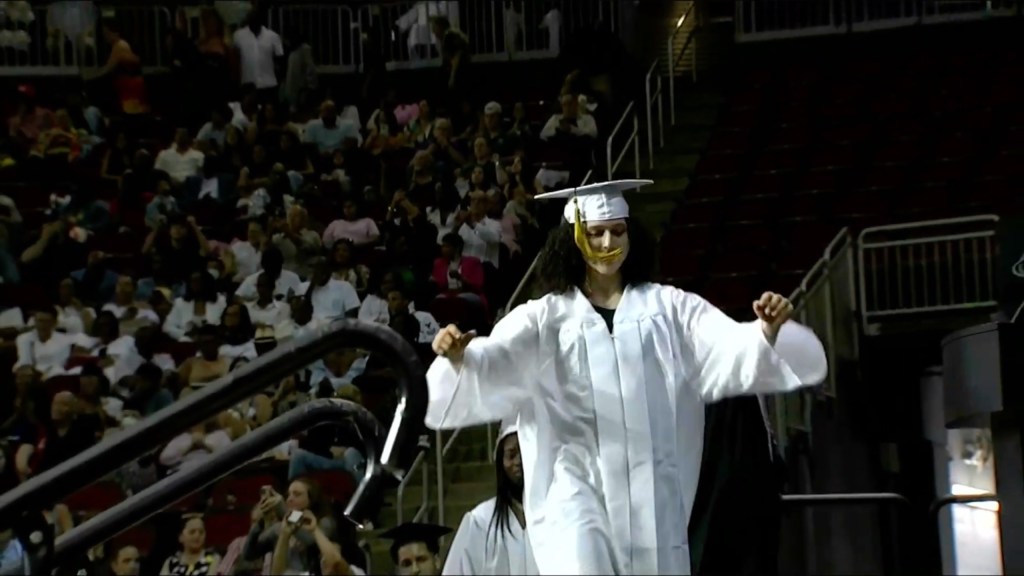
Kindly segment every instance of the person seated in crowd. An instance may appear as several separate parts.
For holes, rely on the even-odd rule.
[[[193,273],[204,268],[205,259],[210,252],[210,246],[205,236],[192,216],[172,215],[165,220],[146,237],[141,252],[151,257],[151,265],[160,272],[160,280],[172,287],[188,283]]]
[[[256,299],[258,294],[257,287],[258,278],[265,275],[272,284],[272,298],[281,300],[291,294],[296,294],[302,282],[298,274],[284,268],[284,256],[280,249],[273,244],[265,248],[261,255],[260,265],[261,271],[252,274],[245,278],[235,291],[235,297],[240,300],[250,302]]]
[[[160,325],[161,321],[148,302],[137,298],[137,288],[135,280],[127,274],[123,274],[118,277],[112,300],[102,305],[101,311],[111,312],[120,323],[120,332],[127,334],[133,334],[138,329],[146,325]]]
[[[29,425],[15,432],[14,437],[18,446],[15,458],[16,470],[21,481],[50,469],[94,445],[99,437],[99,430],[93,427],[96,423],[85,420],[79,421],[77,417],[76,398],[72,392],[62,391],[55,394],[51,403],[50,418],[45,422],[35,426]]]
[[[370,218],[361,213],[361,208],[354,197],[347,197],[342,204],[343,211],[342,218],[331,222],[323,232],[323,245],[330,249],[340,239],[348,240],[355,246],[373,245],[380,239],[380,233],[375,222]]]
[[[278,296],[274,294],[275,290],[274,280],[268,272],[258,273],[256,285],[257,296],[255,300],[246,304],[253,325],[258,335],[262,329],[268,331],[272,336],[277,327],[290,321],[290,307],[284,300],[284,295]]]
[[[306,299],[312,306],[313,319],[320,322],[333,320],[345,317],[356,317],[360,308],[360,300],[355,288],[349,281],[337,278],[332,272],[330,263],[325,259],[319,258],[313,263],[314,269],[310,280],[301,284],[295,295]]]
[[[145,222],[148,227],[152,229],[156,229],[171,216],[181,214],[176,198],[172,195],[172,184],[169,178],[160,178],[157,182],[156,193],[145,209]]]
[[[306,126],[304,136],[304,141],[314,145],[322,158],[329,158],[333,152],[344,147],[346,140],[354,140],[357,146],[362,146],[363,138],[357,125],[346,119],[339,118],[336,104],[331,100],[326,100],[320,104],[319,117],[309,122]]]
[[[484,272],[482,263],[478,258],[463,255],[464,242],[459,234],[450,233],[443,238],[441,249],[441,255],[436,258],[431,279],[439,293],[437,297],[459,297],[484,307]]]
[[[206,527],[202,514],[189,513],[184,515],[181,520],[178,541],[181,547],[179,551],[172,556],[167,558],[160,570],[161,575],[175,576],[182,574],[190,575],[207,574],[216,574],[220,558],[218,554],[206,548]]]
[[[65,365],[74,353],[83,351],[92,346],[92,339],[84,334],[70,335],[57,331],[57,313],[55,308],[50,306],[42,306],[33,314],[34,328],[19,335],[16,340],[17,359],[12,369],[16,370],[23,366],[30,366],[46,377],[64,373]]]
[[[227,303],[224,295],[217,293],[213,278],[206,270],[193,272],[190,277],[189,283],[184,295],[174,301],[174,305],[163,324],[163,331],[174,340],[189,341],[203,325],[218,325]]]
[[[192,137],[186,128],[178,128],[175,133],[174,141],[172,145],[158,153],[154,163],[155,168],[169,175],[172,183],[176,187],[183,185],[186,179],[199,174],[204,162],[204,153],[193,147]]]
[[[295,273],[302,277],[308,277],[312,272],[311,259],[322,252],[322,246],[321,236],[309,227],[309,214],[306,208],[295,203],[288,209],[286,217],[273,219],[271,225],[271,243],[281,251],[284,258],[284,269]]]

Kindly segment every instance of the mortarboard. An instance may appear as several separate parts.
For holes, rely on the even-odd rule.
[[[379,536],[384,539],[393,540],[390,549],[390,553],[393,561],[397,561],[398,552],[400,548],[406,545],[419,542],[423,542],[432,553],[436,554],[440,551],[439,539],[452,532],[451,528],[434,524],[407,522],[386,531]]]
[[[614,260],[622,254],[620,249],[607,254],[599,254],[593,251],[586,239],[584,223],[598,222],[625,219],[629,217],[629,207],[623,192],[654,183],[650,180],[617,180],[538,194],[534,198],[539,200],[550,199],[567,199],[563,215],[566,220],[575,227],[574,234],[577,245],[587,258],[593,260]]]

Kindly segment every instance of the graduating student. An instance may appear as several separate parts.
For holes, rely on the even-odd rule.
[[[497,495],[485,501],[465,515],[450,547],[442,573],[443,576],[496,575],[521,575],[526,576],[539,574],[526,531],[526,522],[522,504],[523,484],[523,472],[516,424],[514,420],[502,426],[495,449],[495,460]]]
[[[404,523],[381,534],[382,538],[393,541],[389,552],[394,565],[395,573],[401,576],[411,575],[428,576],[438,576],[441,572],[442,563],[439,556],[440,550],[440,539],[451,532],[450,528],[432,524],[410,522]]]
[[[549,293],[516,308],[496,325],[490,337],[478,337],[450,325],[440,332],[432,345],[438,356],[427,373],[430,397],[426,422],[430,428],[445,429],[491,422],[517,415],[524,473],[524,507],[531,544],[539,572],[546,574],[686,574],[691,570],[686,529],[699,475],[703,435],[704,403],[730,396],[789,391],[822,382],[828,369],[822,344],[809,329],[789,321],[793,305],[779,294],[766,292],[752,304],[758,322],[738,324],[701,297],[679,289],[650,282],[651,247],[634,221],[622,192],[651,182],[621,180],[536,196],[566,199],[565,224],[551,233],[539,264],[540,277],[549,283]]]

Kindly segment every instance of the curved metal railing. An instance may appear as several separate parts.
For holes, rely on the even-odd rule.
[[[335,321],[276,349],[144,420],[135,426],[112,436],[61,464],[0,495],[0,519],[25,518],[46,508],[77,490],[151,451],[189,428],[205,421],[264,389],[268,382],[275,382],[316,361],[334,349],[358,346],[383,355],[397,373],[398,402],[391,426],[385,436],[378,422],[361,411],[349,410],[367,442],[368,469],[344,513],[358,523],[366,514],[370,496],[391,476],[400,480],[406,475],[402,464],[408,460],[422,427],[428,400],[424,369],[413,347],[390,328],[379,324],[348,319]],[[106,521],[86,524],[65,536],[60,544],[62,552],[79,548],[94,539],[94,534],[107,533],[117,527],[109,515]],[[316,422],[331,409],[317,405],[301,421],[307,424]],[[268,424],[272,433],[290,429],[289,421]],[[243,454],[251,446],[242,438],[232,453]],[[116,507],[107,512],[118,510],[116,522],[128,522],[122,508]],[[172,481],[171,486],[186,485],[190,477]],[[202,466],[218,466],[211,459]],[[224,474],[230,471],[224,463]]]

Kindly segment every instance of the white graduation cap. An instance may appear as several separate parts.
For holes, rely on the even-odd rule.
[[[578,187],[549,192],[535,195],[535,199],[567,199],[564,214],[566,221],[575,224],[577,207],[581,222],[598,222],[629,218],[629,207],[623,193],[647,185],[654,184],[652,180],[617,180],[606,182],[590,184]]]

